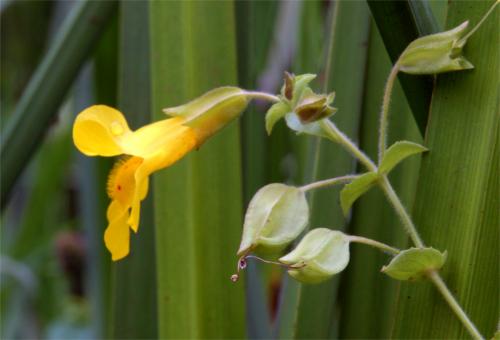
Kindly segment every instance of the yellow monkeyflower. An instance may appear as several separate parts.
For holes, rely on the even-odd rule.
[[[241,89],[233,87],[223,87],[211,91],[184,105],[163,110],[173,118],[158,121],[132,131],[122,113],[115,109],[104,105],[93,105],[78,114],[73,127],[73,140],[76,147],[87,156],[125,156],[116,163],[109,175],[107,191],[111,201],[107,211],[108,226],[104,234],[105,244],[115,261],[127,256],[130,250],[130,229],[137,233],[140,219],[140,203],[147,195],[149,174],[172,165],[190,151],[202,145],[204,141],[239,115],[246,108],[248,100],[246,93]]]

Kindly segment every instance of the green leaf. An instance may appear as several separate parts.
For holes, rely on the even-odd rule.
[[[260,246],[264,248],[276,248],[281,249],[296,238],[303,230],[307,224],[309,215],[309,208],[305,197],[305,193],[298,188],[277,183],[273,183],[261,188],[252,199],[245,215],[245,221],[243,231],[242,240],[238,252],[239,257],[254,248]]]
[[[67,18],[54,40],[43,60],[36,70],[7,125],[3,128],[0,138],[0,151],[2,155],[1,190],[1,200],[2,207],[7,200],[10,191],[14,183],[33,153],[40,144],[42,138],[79,71],[89,55],[116,9],[116,1],[84,1],[76,5],[74,10]],[[95,24],[88,25],[89,21]]]
[[[275,124],[288,113],[292,110],[291,109],[290,107],[287,103],[283,102],[279,102],[272,105],[267,112],[265,118],[266,130],[268,135],[270,135]]]
[[[440,249],[447,249],[449,254],[446,265],[441,272],[446,283],[478,329],[485,336],[494,333],[497,327],[499,311],[498,289],[499,285],[498,266],[499,244],[498,240],[499,202],[499,158],[498,81],[500,61],[499,49],[491,42],[498,38],[498,21],[492,17],[485,21],[479,30],[467,41],[467,56],[475,65],[474,71],[446,74],[438,76],[431,109],[432,115],[426,134],[426,145],[431,151],[422,161],[417,192],[412,216],[421,236],[426,243]],[[468,338],[469,334],[443,299],[436,299],[436,289],[430,285],[402,285],[399,295],[393,338]],[[466,19],[476,24],[494,2],[490,1],[459,1],[449,3],[447,23],[447,28],[455,27]],[[498,8],[494,14],[498,19]]]
[[[233,285],[228,276],[234,271],[234,258],[230,255],[236,253],[241,231],[238,227],[242,221],[241,155],[239,122],[235,121],[205,143],[201,148],[173,166],[154,174],[154,186],[155,224],[156,237],[158,324],[158,338],[243,338],[245,334],[245,307],[244,284]],[[237,84],[236,34],[233,2],[223,1],[213,2],[191,1],[149,1],[151,55],[152,111],[155,119],[164,118],[163,108],[187,102],[213,88]]]
[[[297,280],[304,283],[319,283],[328,279],[345,269],[349,262],[349,240],[344,233],[338,231],[325,228],[316,228],[311,231],[304,237],[293,251],[282,257],[278,260],[283,263],[289,266],[288,273]]]
[[[447,254],[446,252],[442,253],[433,248],[411,248],[401,252],[393,258],[387,266],[382,267],[381,271],[394,279],[405,281],[407,280],[412,281],[420,279],[425,277],[430,270],[439,270],[444,264],[446,260]]]
[[[111,317],[109,337],[114,339],[133,338],[158,338],[158,329],[155,237],[153,199],[152,194],[148,196],[141,204],[140,224],[141,228],[140,235],[132,235],[130,240],[132,252],[128,256],[112,265],[113,273],[111,293],[112,297],[111,306]],[[135,129],[151,122],[151,67],[149,6],[147,2],[139,1],[128,1],[121,3],[120,11],[119,77],[118,88],[118,108],[125,113],[131,128]],[[137,313],[137,309],[132,306],[141,306],[141,313]],[[148,266],[143,265],[148,262]]]
[[[396,165],[409,156],[427,151],[428,149],[421,145],[416,143],[405,141],[398,141],[389,147],[384,154],[383,158],[381,162],[378,170],[380,174],[386,174],[390,172]]]
[[[379,174],[373,172],[369,172],[360,176],[354,180],[350,183],[344,186],[344,187],[340,193],[340,200],[343,213],[347,216],[352,205],[357,199],[371,188],[375,184],[379,177]]]

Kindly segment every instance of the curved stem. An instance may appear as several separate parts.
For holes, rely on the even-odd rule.
[[[261,99],[266,100],[273,102],[279,102],[280,100],[280,98],[279,97],[268,93],[256,91],[245,91],[245,94],[250,97],[257,99]]]
[[[436,287],[448,304],[470,334],[474,339],[483,339],[483,337],[474,324],[469,318],[465,312],[452,294],[447,286],[440,276],[436,271],[431,271],[427,276]]]
[[[394,190],[387,177],[384,175],[379,183],[382,189],[399,216],[407,232],[416,246],[421,247],[425,246],[418,233],[414,224],[405,208]],[[435,270],[429,273],[429,278],[444,298],[449,306],[453,311],[464,326],[473,337],[477,339],[483,339],[482,335],[478,332],[472,321],[468,317],[451,293],[446,285],[440,276]],[[326,118],[325,121],[328,123],[321,125],[327,130],[326,133],[331,135],[332,138],[341,145],[371,171],[378,171],[377,166],[344,134],[340,132],[334,124]],[[375,246],[374,241],[370,240],[371,245]],[[356,236],[358,242],[362,239]]]
[[[392,247],[381,242],[377,241],[367,238],[359,236],[349,235],[348,237],[350,241],[354,242],[368,245],[379,249],[385,252],[389,253],[393,255],[396,255],[400,253],[400,250],[396,248]]]
[[[302,186],[298,189],[305,192],[307,191],[321,188],[350,182],[359,176],[357,175],[347,175],[345,176],[337,177],[319,181],[315,182]]]
[[[377,170],[375,163],[366,155],[342,132],[337,128],[335,124],[328,119],[322,120],[325,122],[322,126],[326,129],[326,133],[328,134],[346,149],[350,153],[364,165],[368,170],[373,171]]]
[[[417,247],[421,248],[425,247],[425,246],[411,218],[397,195],[385,174],[381,178],[380,185],[385,194],[399,216],[406,230],[413,242]]]
[[[399,70],[399,66],[397,62],[393,67],[390,73],[385,87],[382,105],[380,117],[379,137],[378,150],[378,163],[380,164],[385,152],[387,145],[387,132],[388,126],[389,108],[390,100],[395,80]]]

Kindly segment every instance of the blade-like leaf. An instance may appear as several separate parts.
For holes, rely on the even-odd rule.
[[[409,156],[427,151],[427,148],[423,147],[423,146],[416,143],[405,141],[398,141],[389,147],[385,153],[379,167],[379,173],[386,174],[390,172],[396,165]]]
[[[229,277],[234,272],[236,251],[241,233],[239,227],[242,222],[242,202],[239,132],[237,122],[227,127],[204,144],[200,149],[175,165],[157,174],[154,179],[158,299],[158,326],[160,338],[242,338],[244,334],[244,285],[232,283]],[[163,108],[185,103],[215,87],[226,85],[236,85],[236,61],[234,8],[232,2],[155,1],[149,3],[151,38],[151,66],[153,101],[152,109],[154,118],[164,118]]]
[[[498,160],[499,154],[498,134],[499,126],[498,113],[499,49],[490,42],[498,40],[498,9],[468,40],[466,52],[468,58],[475,66],[474,70],[438,76],[432,103],[432,118],[427,129],[426,144],[431,151],[423,158],[414,210],[414,221],[427,245],[448,251],[447,263],[441,271],[444,280],[482,334],[487,337],[494,334],[498,319],[498,232],[499,228],[498,203]],[[441,297],[437,298],[434,287],[402,284],[393,338],[468,338],[468,333]],[[459,1],[449,3],[447,27],[454,27],[468,18],[472,24],[477,23],[494,1]]]
[[[155,246],[153,212],[153,198],[149,194],[141,208],[141,230],[140,235],[131,234],[131,253],[121,261],[113,263],[112,301],[111,310],[110,336],[115,339],[130,338],[155,338],[157,334],[157,298],[155,264]],[[149,7],[147,2],[139,1],[125,1],[120,4],[120,25],[119,62],[118,107],[123,112],[134,129],[151,122],[151,88],[149,30]],[[141,306],[141,313],[138,314],[136,306]]]
[[[344,215],[348,215],[350,209],[353,203],[362,195],[366,192],[373,187],[379,177],[377,173],[372,172],[368,172],[360,176],[354,180],[350,183],[344,186],[344,187],[340,193],[340,199],[341,205]]]
[[[82,65],[85,61],[116,8],[116,1],[84,1],[76,5],[71,14],[66,20],[45,57],[33,76],[8,124],[2,128],[0,144],[0,152],[2,156],[1,189],[1,205],[3,206],[14,183],[38,145],[52,118],[53,118]]]

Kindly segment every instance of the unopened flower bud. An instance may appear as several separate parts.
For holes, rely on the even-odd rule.
[[[403,72],[411,74],[435,74],[453,71],[471,69],[475,67],[465,58],[461,55],[462,49],[466,42],[466,39],[462,39],[468,26],[468,20],[457,27],[447,31],[422,37],[415,40],[407,46],[398,61],[399,69]]]

